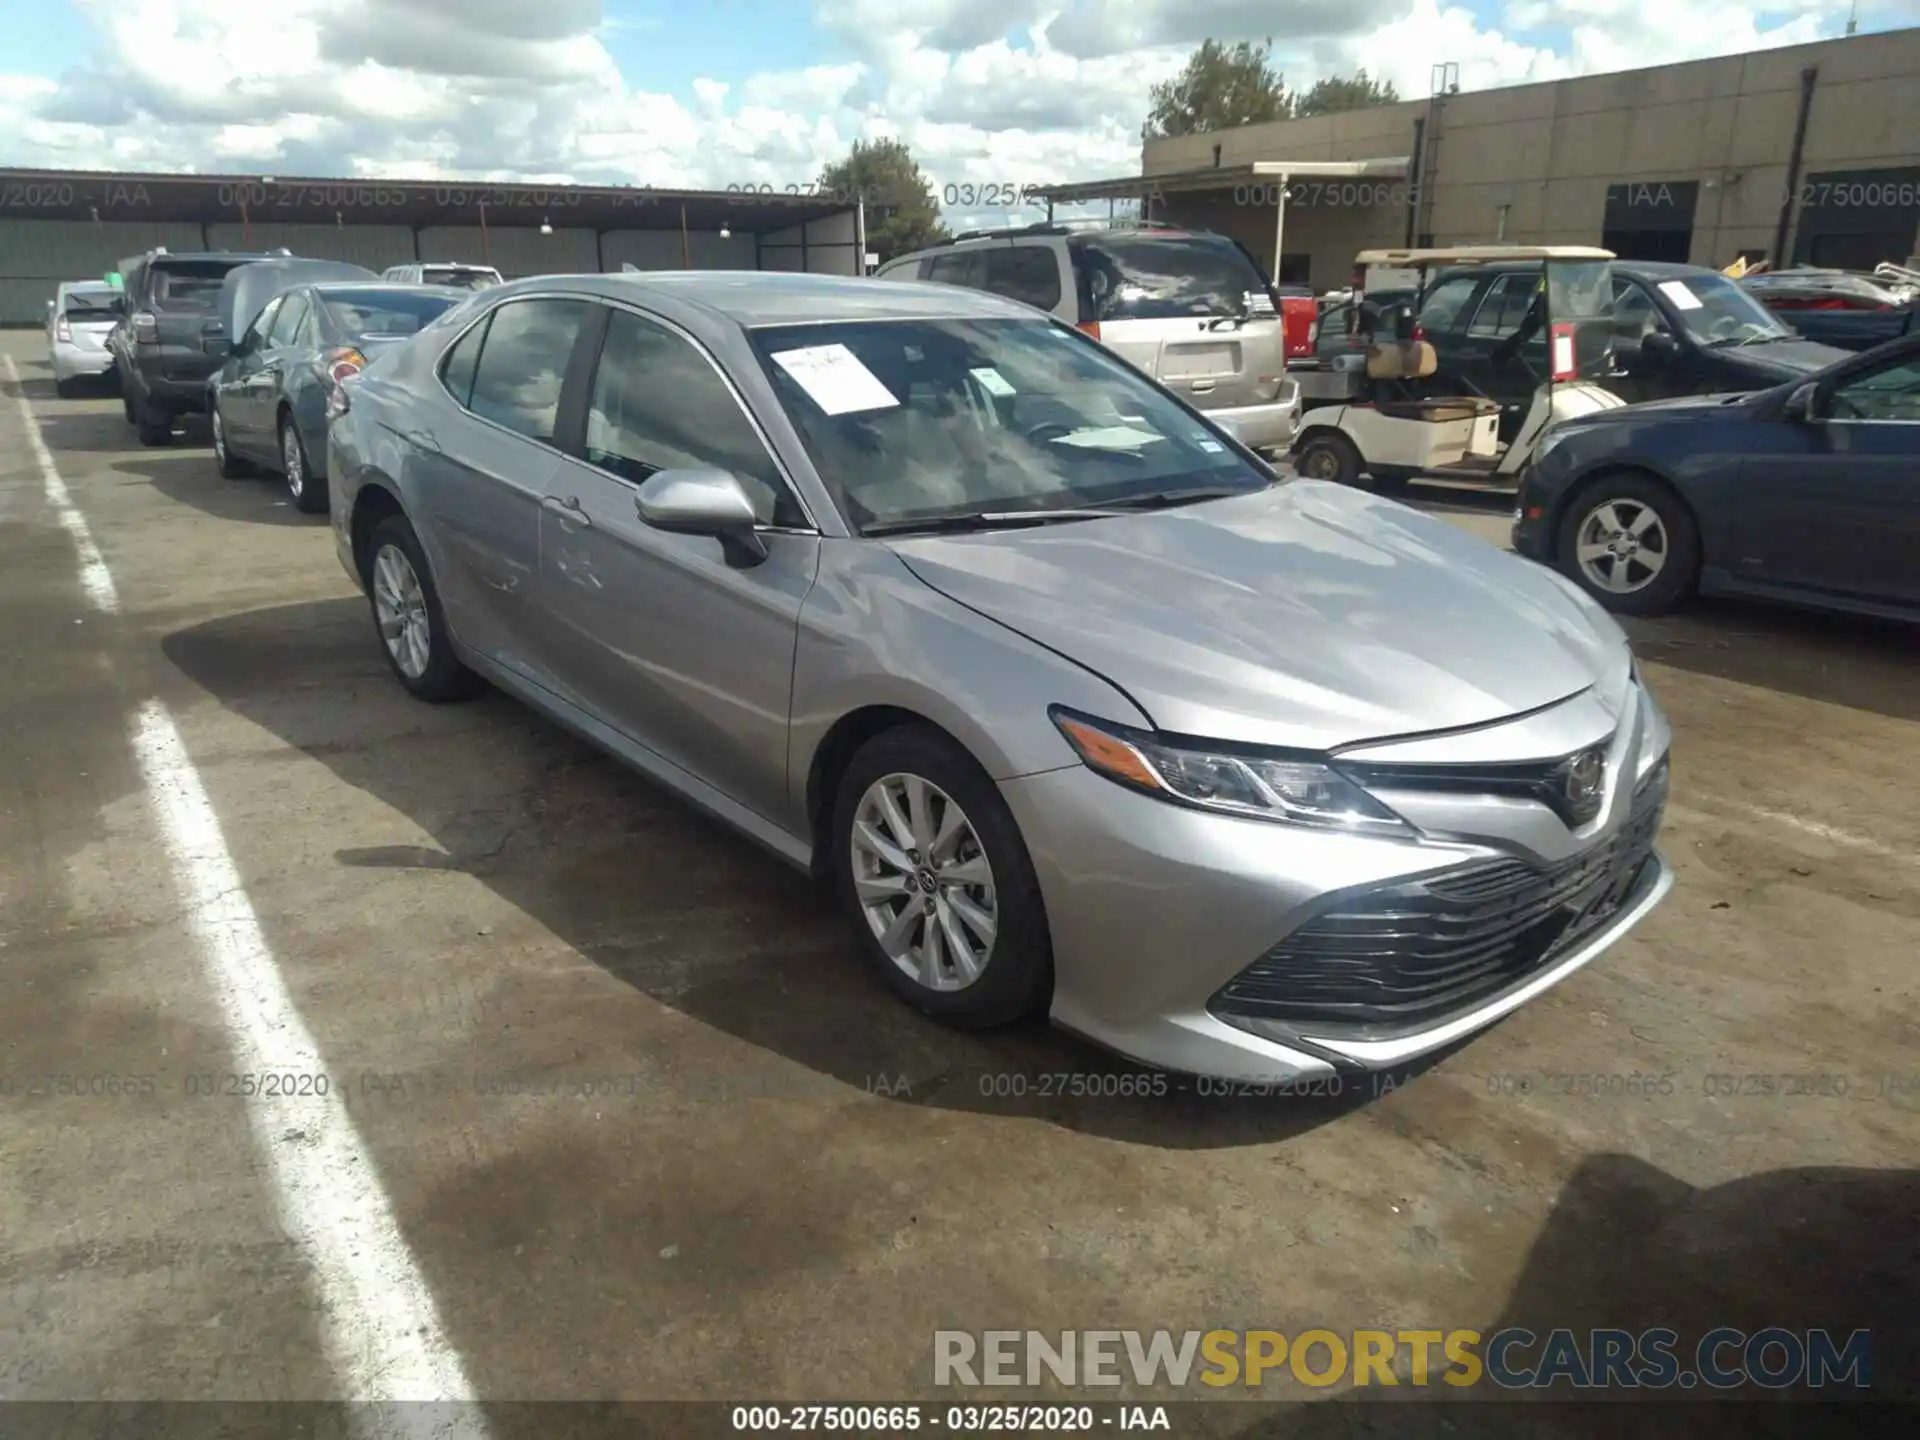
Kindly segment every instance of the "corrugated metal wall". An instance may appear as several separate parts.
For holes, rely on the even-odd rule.
[[[202,228],[195,224],[39,220],[23,221],[0,221],[0,323],[43,323],[46,305],[62,281],[101,278],[116,268],[120,260],[161,244],[176,251],[203,248]]]
[[[602,253],[607,271],[618,271],[623,263],[630,262],[643,269],[755,269],[755,243],[752,234],[734,233],[724,239],[715,231],[689,231],[684,261],[680,232],[674,231],[629,231],[606,234],[602,242]]]
[[[283,246],[299,256],[356,263],[379,273],[390,265],[409,263],[415,258],[411,228],[403,226],[257,223],[250,227],[229,223],[214,223],[207,226],[209,244],[215,249],[272,250]]]
[[[860,275],[856,218],[853,212],[846,212],[796,226],[769,232],[762,237],[760,248],[761,268],[769,270],[850,275]]]
[[[590,230],[556,228],[551,235],[541,235],[537,229],[490,228],[484,235],[478,226],[427,227],[420,232],[419,249],[423,261],[449,261],[491,265],[508,279],[532,275],[597,272],[594,235]]]

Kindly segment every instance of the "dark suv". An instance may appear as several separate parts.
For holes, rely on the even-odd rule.
[[[141,443],[152,446],[169,444],[176,420],[182,413],[205,411],[208,378],[224,360],[225,352],[217,303],[225,275],[235,267],[275,256],[259,253],[178,253],[156,250],[121,262],[122,314],[107,342],[120,376],[126,420],[137,426]]]

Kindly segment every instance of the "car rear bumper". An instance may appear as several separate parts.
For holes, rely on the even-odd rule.
[[[1283,384],[1276,400],[1266,404],[1208,409],[1203,411],[1211,420],[1231,422],[1245,445],[1253,449],[1289,449],[1301,423],[1302,403],[1298,386],[1290,379]]]
[[[85,376],[96,376],[106,374],[114,368],[115,361],[111,352],[100,348],[79,346],[69,342],[54,342],[50,354],[50,366],[57,380],[64,380]]]

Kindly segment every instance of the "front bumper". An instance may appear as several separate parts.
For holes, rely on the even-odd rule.
[[[1211,420],[1232,422],[1244,445],[1252,450],[1289,449],[1301,423],[1302,403],[1298,385],[1290,378],[1283,382],[1274,401],[1265,404],[1202,410]]]
[[[1552,537],[1545,500],[1540,496],[1533,463],[1529,462],[1521,474],[1511,520],[1510,543],[1515,553],[1538,562],[1550,562],[1552,558]]]
[[[1574,832],[1538,803],[1441,797],[1425,811],[1398,795],[1390,801],[1423,831],[1418,841],[1334,833],[1183,808],[1128,790],[1080,766],[1002,782],[1039,874],[1054,944],[1056,1024],[1137,1060],[1166,1069],[1252,1083],[1268,1083],[1400,1065],[1488,1026],[1593,961],[1650,913],[1672,885],[1671,874],[1652,848],[1663,792],[1636,816],[1636,793],[1646,802],[1669,739],[1664,720],[1635,686],[1635,701],[1609,745],[1613,779],[1602,817]],[[1324,940],[1329,920],[1398,921],[1395,904],[1434,881],[1455,902],[1438,935],[1426,933],[1374,970],[1381,929]],[[1322,942],[1306,970],[1270,967],[1283,943],[1318,935]],[[1464,927],[1488,927],[1507,902],[1515,929],[1498,955]],[[1495,894],[1488,877],[1503,871],[1534,887]],[[1355,985],[1378,988],[1383,1007],[1351,1004]]]

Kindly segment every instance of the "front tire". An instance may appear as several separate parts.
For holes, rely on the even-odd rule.
[[[393,674],[412,695],[430,702],[441,703],[466,698],[481,689],[480,679],[455,656],[440,600],[418,539],[405,517],[396,514],[379,521],[368,542],[368,592],[377,634]]]
[[[1357,448],[1343,434],[1329,432],[1313,436],[1304,443],[1295,455],[1294,466],[1296,473],[1304,478],[1330,481],[1349,486],[1358,485],[1361,473],[1362,460]]]
[[[1699,572],[1698,530],[1691,512],[1671,486],[1649,474],[1603,476],[1576,496],[1562,520],[1555,548],[1556,565],[1612,612],[1648,617],[1674,609],[1694,592]]]
[[[297,510],[309,514],[322,513],[328,509],[327,487],[312,475],[307,455],[296,424],[291,414],[284,414],[280,422],[280,443],[285,481],[291,498]]]
[[[231,451],[228,443],[224,421],[220,411],[217,399],[210,397],[208,404],[209,423],[212,446],[218,472],[221,477],[231,479],[243,478],[254,473],[254,467],[248,462],[234,455]]]
[[[73,398],[79,394],[79,383],[76,378],[66,377],[56,377],[55,382],[56,395],[61,398]]]
[[[1053,977],[1050,933],[1038,881],[1017,824],[993,782],[965,750],[930,726],[912,725],[884,731],[857,751],[837,787],[828,843],[833,847],[837,892],[858,936],[857,943],[885,985],[921,1011],[953,1024],[975,1029],[1003,1025],[1046,1011]]]

